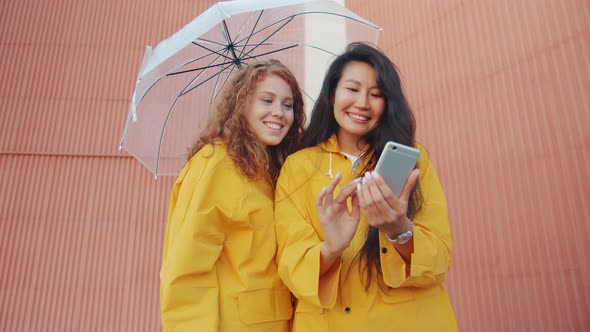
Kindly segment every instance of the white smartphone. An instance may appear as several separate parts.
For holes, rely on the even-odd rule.
[[[420,150],[391,141],[387,142],[383,151],[376,165],[375,169],[390,187],[395,194],[399,196],[406,182],[408,175],[414,168],[420,155]]]

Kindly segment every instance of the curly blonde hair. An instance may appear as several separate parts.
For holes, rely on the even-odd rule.
[[[197,140],[190,149],[188,157],[189,161],[205,145],[220,141],[226,143],[228,155],[245,176],[252,178],[264,177],[275,184],[282,165],[287,156],[294,151],[299,144],[305,121],[304,104],[302,94],[298,82],[290,70],[278,60],[257,60],[239,70],[231,79],[220,96],[215,110],[210,117],[206,126]],[[293,95],[293,103],[294,121],[287,134],[280,144],[273,146],[265,146],[246,125],[245,113],[249,104],[249,99],[255,90],[257,83],[269,75],[275,75],[286,81],[290,87]]]

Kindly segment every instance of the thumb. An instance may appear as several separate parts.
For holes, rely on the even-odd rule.
[[[356,192],[352,194],[351,201],[351,205],[352,209],[350,213],[351,217],[352,217],[358,222],[360,219],[360,208],[359,199]]]

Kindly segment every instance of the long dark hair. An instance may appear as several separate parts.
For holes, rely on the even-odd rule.
[[[299,144],[302,130],[305,122],[304,104],[301,90],[296,79],[290,70],[278,60],[257,60],[237,72],[223,91],[216,106],[216,110],[209,119],[208,124],[190,149],[188,156],[189,160],[203,147],[216,141],[226,142],[228,154],[244,175],[250,178],[263,177],[275,184],[282,165],[287,156],[295,150]],[[286,136],[279,145],[265,147],[246,125],[245,114],[249,104],[249,100],[258,83],[270,75],[275,75],[286,81],[290,87],[293,95],[293,103],[294,121]]]
[[[381,51],[375,47],[364,43],[352,43],[347,48],[345,52],[337,57],[331,64],[325,77],[320,94],[313,109],[309,125],[305,131],[301,140],[300,149],[316,145],[326,140],[338,132],[339,126],[335,119],[332,102],[336,88],[341,78],[345,66],[352,61],[367,63],[375,69],[379,88],[381,93],[385,100],[385,109],[376,128],[364,138],[370,147],[362,153],[361,158],[371,158],[359,175],[372,170],[388,141],[393,141],[410,146],[415,146],[415,118],[403,93],[401,81],[397,68],[389,58]],[[373,275],[373,267],[381,274],[378,229],[371,226],[368,230],[366,240],[358,255],[365,264],[360,267],[366,274],[365,288],[369,288]],[[419,184],[417,184],[411,194],[407,214],[411,220],[422,206],[423,201]]]

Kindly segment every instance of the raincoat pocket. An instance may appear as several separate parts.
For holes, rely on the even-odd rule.
[[[415,296],[413,290],[407,287],[391,289],[387,292],[379,291],[382,301],[386,303],[399,303],[414,300]]]
[[[293,311],[291,300],[291,293],[286,289],[262,289],[258,290],[245,292],[238,294],[238,307],[240,319],[244,324],[251,324],[274,321],[287,320],[291,319]]]

